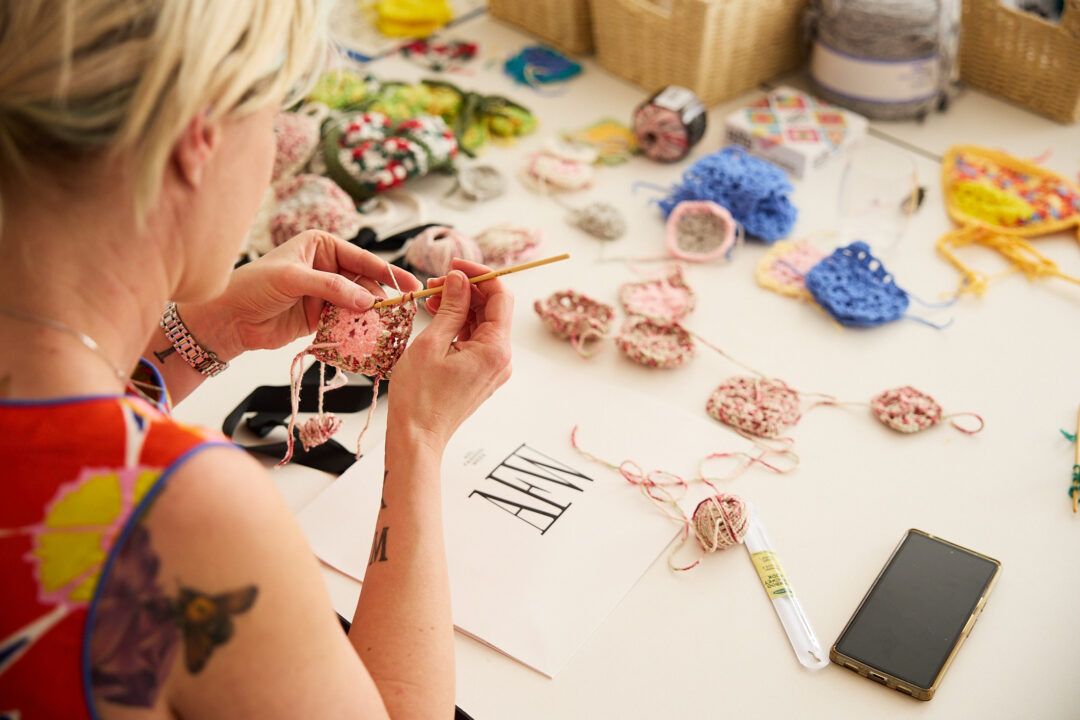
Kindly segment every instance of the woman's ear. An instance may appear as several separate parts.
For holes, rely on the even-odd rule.
[[[201,113],[192,118],[175,144],[172,157],[180,179],[191,188],[198,188],[202,183],[206,167],[219,148],[221,140],[221,130],[218,125],[207,123],[205,115]]]

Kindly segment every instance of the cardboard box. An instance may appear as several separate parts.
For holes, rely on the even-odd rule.
[[[787,87],[781,87],[772,91],[758,101],[729,115],[725,121],[725,143],[740,145],[754,154],[776,164],[795,177],[803,178],[832,157],[866,135],[868,122],[865,117],[817,99],[807,93]]]

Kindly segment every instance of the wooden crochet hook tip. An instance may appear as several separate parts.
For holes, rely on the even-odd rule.
[[[493,271],[469,278],[470,283],[475,284],[513,273],[569,259],[570,255],[566,253],[549,257]],[[445,286],[440,286],[402,295],[380,301],[373,306],[376,309],[401,303],[407,300],[421,299],[432,295],[441,294]]]

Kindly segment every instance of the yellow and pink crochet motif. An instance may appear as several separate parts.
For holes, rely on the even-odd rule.
[[[945,234],[937,243],[938,251],[962,273],[960,291],[981,294],[987,289],[990,278],[984,273],[973,269],[962,262],[953,250],[970,245],[980,245],[997,251],[1016,269],[1031,279],[1039,277],[1057,277],[1080,285],[1080,279],[1063,273],[1054,262],[1040,253],[1026,239],[1077,227],[1080,241],[1080,187],[1060,175],[1001,152],[975,146],[955,146],[948,152],[943,162],[943,184],[948,214],[960,227]]]

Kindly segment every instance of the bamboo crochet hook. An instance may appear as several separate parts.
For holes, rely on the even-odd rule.
[[[482,274],[468,279],[471,283],[475,284],[505,275],[569,259],[569,253],[558,255],[521,264]],[[419,299],[444,292],[444,285],[412,293],[406,293],[400,296],[383,300],[374,305],[374,310],[384,307],[401,303],[407,300]]]

